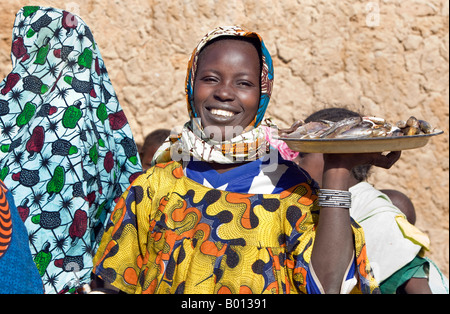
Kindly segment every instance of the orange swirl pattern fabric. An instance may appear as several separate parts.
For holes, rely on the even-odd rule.
[[[4,185],[0,185],[0,259],[4,255],[8,248],[11,242],[12,232],[12,220],[9,206],[6,195],[6,192],[3,186]]]
[[[10,190],[6,186],[0,179],[0,295],[7,294],[43,294],[44,288],[41,278],[34,262],[29,248],[28,233],[22,221]]]
[[[316,192],[308,183],[298,184],[279,194],[253,194],[237,193],[208,188],[186,177],[180,163],[171,162],[164,164],[158,164],[136,179],[121,198],[112,214],[105,233],[94,260],[95,265],[94,272],[107,282],[128,293],[185,293],[189,294],[252,293],[256,294],[307,293],[311,275],[310,263],[319,211]],[[361,229],[355,222],[352,226],[355,240],[355,271],[357,282],[354,292],[372,293],[379,290],[372,275],[365,251],[364,235]]]

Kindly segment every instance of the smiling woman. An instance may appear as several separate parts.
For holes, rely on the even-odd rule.
[[[326,157],[322,192],[308,174],[291,162],[284,160],[266,140],[265,128],[261,124],[272,91],[273,71],[271,58],[260,36],[237,27],[220,27],[207,34],[195,49],[189,62],[186,83],[187,104],[190,118],[179,135],[169,139],[155,154],[153,166],[135,180],[119,201],[107,224],[106,230],[95,258],[95,273],[108,283],[128,293],[345,293],[353,292],[374,293],[379,292],[366,256],[364,235],[360,227],[350,218],[348,210],[349,203],[348,180],[351,168],[360,163],[373,163],[387,168],[397,160],[398,155],[381,156],[365,155],[349,158],[338,155]],[[333,199],[326,203],[321,203],[321,193],[329,193]]]
[[[219,27],[206,35],[197,46],[193,53],[189,62],[185,88],[187,104],[190,120],[185,124],[182,132],[162,145],[155,155],[154,163],[170,160],[189,160],[192,156],[197,159],[207,161],[214,167],[218,168],[225,164],[232,168],[232,164],[255,160],[270,153],[265,141],[265,130],[259,127],[262,121],[270,99],[274,77],[272,59],[262,40],[258,34],[246,31],[238,27]],[[231,55],[225,54],[222,61],[229,62],[225,67],[217,62],[210,63],[204,56],[210,59],[212,54],[217,54],[220,50],[213,47],[219,45],[230,52],[227,42],[243,49],[239,52],[233,50]],[[208,91],[210,96],[207,102],[202,100],[207,96],[197,90],[200,84],[205,85],[205,89],[199,90]],[[224,76],[225,72],[233,76],[226,81]],[[256,111],[248,111],[257,104]],[[208,70],[212,73],[199,73],[203,70]],[[238,93],[242,98],[235,98]],[[259,78],[255,76],[256,72]]]
[[[213,126],[213,130],[220,134],[205,131],[207,137],[215,139],[219,141],[228,140],[242,133],[252,121],[256,115],[260,97],[260,67],[257,49],[250,43],[245,41],[227,38],[213,42],[203,49],[201,53],[194,84],[194,107],[200,118],[202,126],[207,130]]]

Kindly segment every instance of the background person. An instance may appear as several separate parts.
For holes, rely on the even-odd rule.
[[[14,23],[11,56],[13,69],[0,84],[0,176],[15,199],[19,213],[27,229],[31,253],[44,283],[46,294],[74,292],[91,281],[92,260],[104,229],[104,223],[124,190],[142,170],[135,143],[127,120],[117,98],[98,47],[89,28],[81,18],[66,11],[48,7],[26,6],[18,12]]]
[[[371,165],[361,165],[352,169],[351,186],[349,190],[352,194],[352,206],[349,214],[363,227],[367,245],[367,254],[370,262],[374,269],[375,278],[380,282],[381,293],[448,293],[448,280],[429,258],[424,257],[425,252],[429,247],[429,240],[427,236],[407,221],[407,213],[410,219],[415,218],[415,213],[411,210],[409,202],[402,212],[390,199],[387,195],[378,190],[367,182]],[[307,171],[320,185],[322,184],[323,154],[319,153],[300,153],[298,160],[299,166]],[[327,108],[314,113],[305,119],[305,123],[326,120],[336,122],[346,118],[361,116],[357,113],[343,108]],[[405,195],[395,190],[391,190],[390,195],[401,195],[401,202],[405,202]]]
[[[139,148],[139,152],[142,165],[144,170],[148,169],[151,165],[152,160],[154,155],[158,149],[170,135],[170,129],[158,129],[149,133],[145,138],[143,145]]]
[[[29,246],[27,232],[15,205],[14,200],[10,192],[0,179],[0,294],[42,294],[44,290],[43,284],[37,268],[32,258]]]

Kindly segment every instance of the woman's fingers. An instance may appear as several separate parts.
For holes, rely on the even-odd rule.
[[[381,153],[368,153],[346,154],[324,154],[324,160],[327,165],[332,168],[335,167],[343,167],[349,169],[351,169],[356,166],[368,164],[387,169],[391,168],[398,160],[401,155],[401,151],[396,151],[394,152],[390,152],[385,155]]]
[[[379,154],[377,158],[376,157],[372,165],[387,169],[391,168],[399,159],[401,155],[401,151],[392,151],[394,152],[390,152],[386,155]]]

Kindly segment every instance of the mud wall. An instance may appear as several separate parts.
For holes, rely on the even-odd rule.
[[[366,1],[334,0],[275,1],[265,0],[95,0],[56,1],[2,0],[0,6],[0,76],[5,77],[11,70],[10,56],[11,34],[15,13],[24,5],[55,6],[80,15],[90,26],[99,46],[119,98],[129,120],[137,142],[142,143],[145,135],[158,127],[168,128],[185,123],[187,116],[184,94],[184,81],[188,59],[193,48],[202,36],[216,26],[237,24],[260,33],[274,59],[275,73],[275,85],[267,116],[271,116],[280,126],[289,126],[296,118],[304,118],[314,111],[330,105],[342,105],[369,115],[381,116],[393,121],[408,118],[411,114],[424,119],[445,131],[445,135],[433,138],[426,147],[403,152],[401,160],[390,170],[376,169],[369,180],[379,188],[395,188],[410,196],[417,210],[417,226],[430,236],[432,243],[430,255],[448,277],[449,271],[449,145],[448,141],[449,111],[449,2],[445,0]]]

